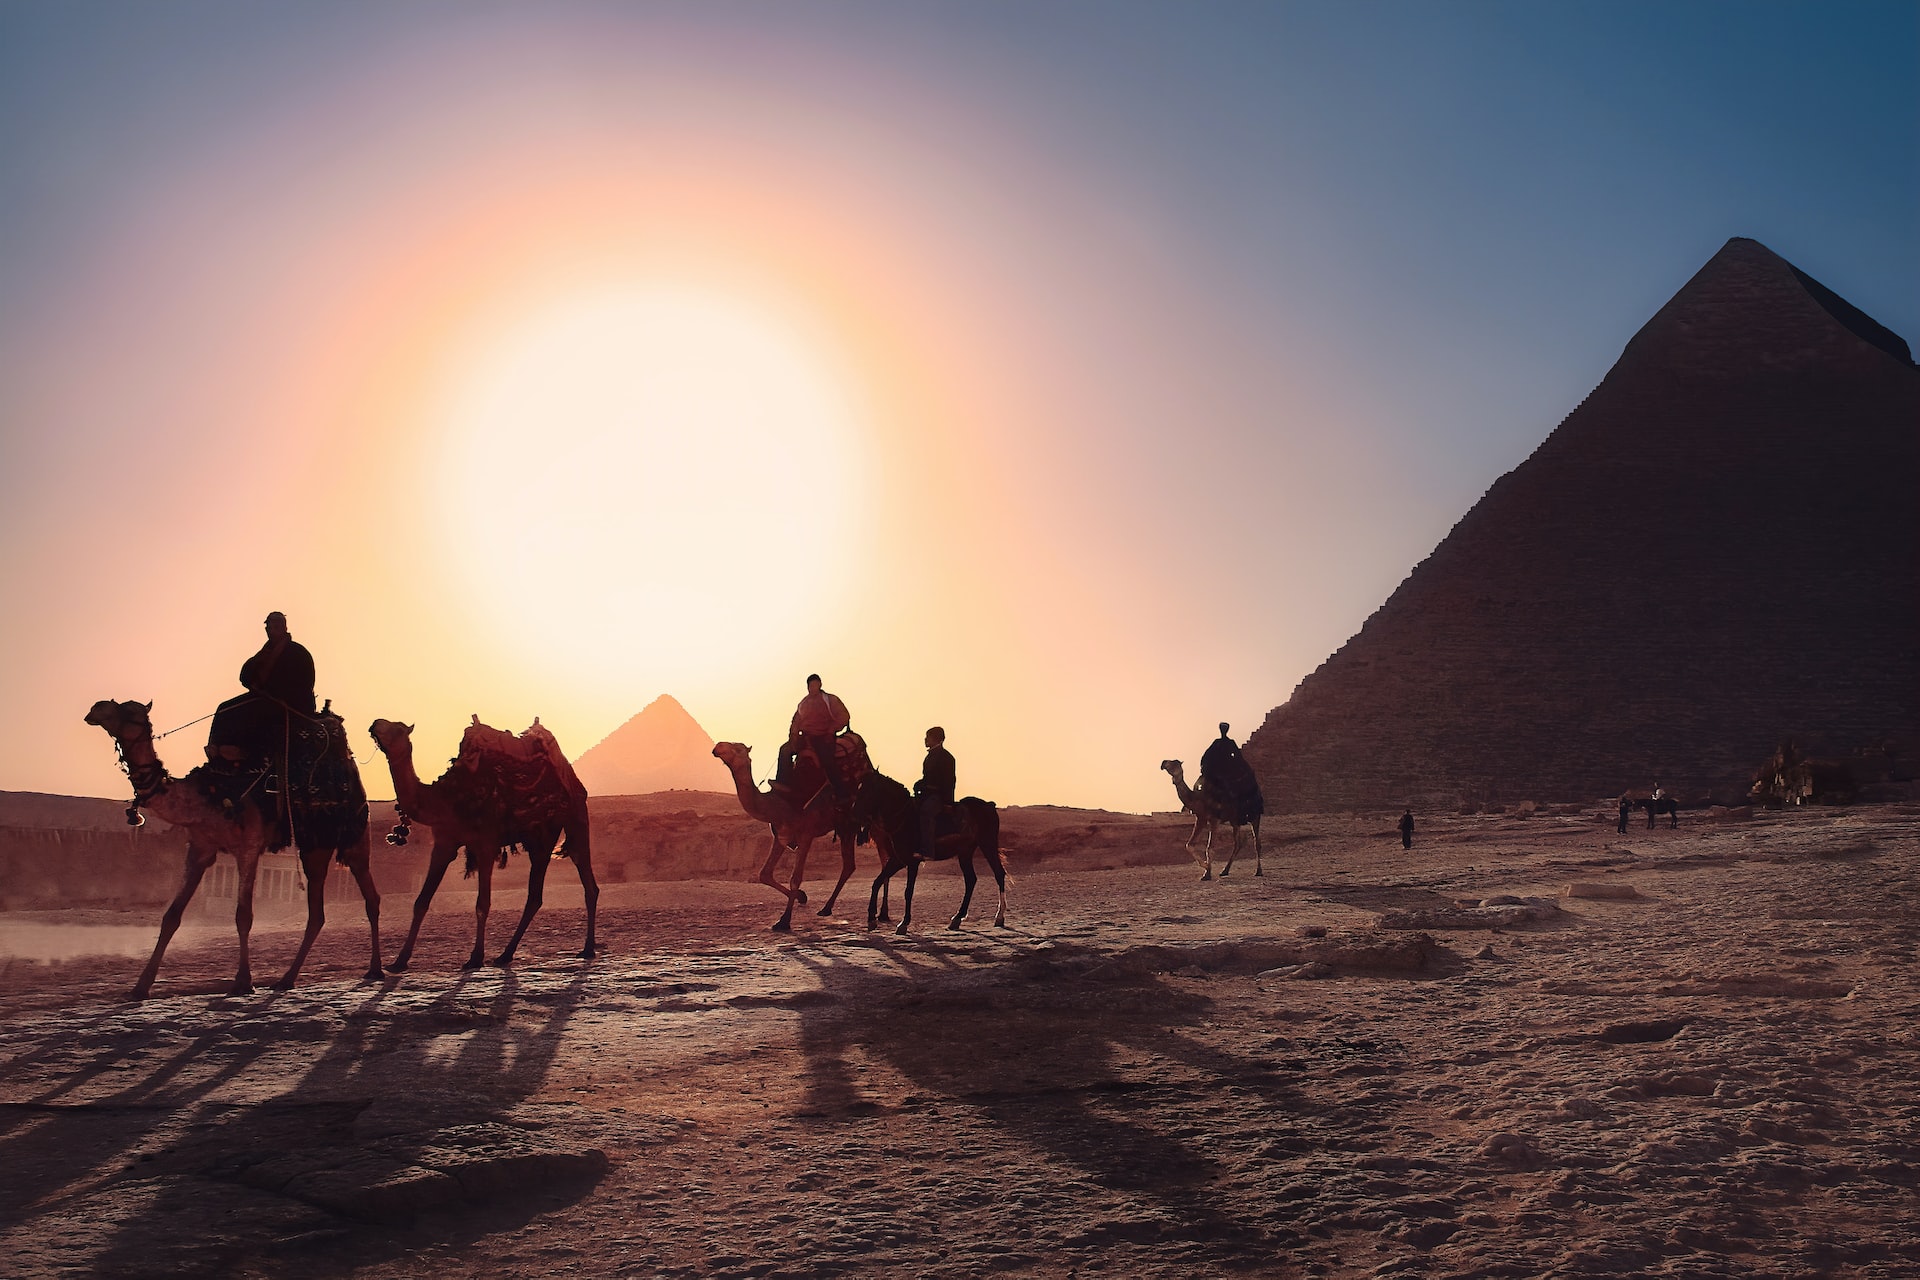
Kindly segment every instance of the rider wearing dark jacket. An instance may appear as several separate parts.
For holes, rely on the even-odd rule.
[[[920,834],[920,852],[923,857],[931,857],[934,849],[936,820],[942,810],[954,804],[957,787],[956,759],[944,748],[944,729],[936,725],[927,731],[924,739],[927,751],[920,780],[915,784]]]

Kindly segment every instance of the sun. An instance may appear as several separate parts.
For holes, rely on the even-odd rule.
[[[438,410],[437,525],[443,553],[484,625],[555,675],[611,687],[683,687],[719,676],[721,667],[772,655],[825,620],[844,592],[857,553],[865,453],[861,415],[844,366],[814,333],[782,309],[720,288],[642,277],[576,285],[535,301],[485,328],[452,362]]]

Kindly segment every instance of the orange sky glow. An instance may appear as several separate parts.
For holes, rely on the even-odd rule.
[[[0,776],[9,788],[114,793],[110,755],[78,716],[95,696],[154,698],[161,727],[192,719],[227,694],[268,609],[283,609],[318,661],[320,689],[359,732],[375,715],[417,722],[424,758],[450,751],[469,714],[513,728],[539,716],[577,754],[661,692],[674,694],[715,737],[754,743],[767,763],[808,671],[849,702],[883,769],[912,776],[926,724],[945,724],[969,789],[1007,801],[1168,808],[1160,758],[1197,752],[1219,714],[1251,724],[1285,689],[1249,680],[1231,706],[1201,697],[1176,640],[1220,609],[1167,582],[1145,594],[1127,554],[1156,554],[1112,495],[1060,483],[1098,438],[1062,438],[1060,420],[1152,409],[1104,402],[1101,366],[1147,338],[1116,313],[1090,333],[1111,289],[1024,221],[1090,198],[1007,138],[978,136],[1021,198],[954,203],[955,173],[880,126],[792,119],[793,107],[730,96],[689,126],[583,128],[580,102],[554,83],[487,99],[493,120],[458,118],[416,68],[352,102],[310,102],[190,160],[106,249],[38,368],[42,411],[99,430],[110,447],[40,587],[62,597],[95,583],[82,634],[44,654],[38,694],[59,750],[7,749]],[[580,388],[578,363],[524,376],[480,463],[473,460],[471,403],[545,316],[604,314],[612,344],[643,310],[677,307],[691,331],[718,314],[716,363],[740,404],[724,446],[680,438],[715,426],[662,405],[640,426]],[[102,341],[140,356],[107,382],[86,374]],[[838,405],[833,423],[798,390],[771,400],[769,366]],[[386,140],[342,151],[338,140],[377,115]],[[1126,301],[1182,304],[1160,296],[1147,260]],[[1196,353],[1155,336],[1153,356],[1173,368]],[[184,767],[198,754],[197,729],[167,754]]]

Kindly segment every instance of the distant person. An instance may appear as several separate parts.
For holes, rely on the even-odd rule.
[[[285,614],[275,610],[265,617],[266,642],[243,665],[238,679],[249,692],[221,703],[214,715],[207,748],[208,759],[240,760],[249,755],[276,756],[283,747],[288,711],[311,716],[315,709],[315,665],[309,650],[291,638]]]
[[[1624,795],[1619,799],[1618,812],[1618,822],[1617,831],[1622,834],[1627,833],[1629,817],[1632,807],[1631,799]]]
[[[1414,818],[1409,806],[1403,814],[1398,824],[1403,846],[1403,849],[1410,849],[1414,827]]]
[[[813,752],[819,762],[837,801],[844,803],[848,798],[846,786],[841,776],[835,750],[835,736],[850,726],[850,715],[844,703],[836,696],[824,690],[819,674],[810,674],[806,680],[807,692],[797,706],[790,725],[789,749],[796,751],[799,743],[804,742]]]
[[[1229,735],[1230,726],[1228,722],[1219,722],[1220,736],[1210,744],[1203,754],[1200,766],[1200,774],[1203,781],[1211,779],[1217,782],[1237,781],[1243,762],[1243,758],[1238,747]]]
[[[922,777],[915,783],[920,837],[921,856],[931,858],[934,852],[936,821],[941,812],[954,804],[957,787],[956,759],[944,747],[945,734],[943,727],[936,726],[927,729],[924,739],[927,752],[923,762]]]

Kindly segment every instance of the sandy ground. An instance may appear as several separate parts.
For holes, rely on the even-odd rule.
[[[1265,874],[1203,883],[1184,865],[1016,874],[1005,929],[993,929],[990,879],[964,932],[946,930],[960,887],[950,872],[923,877],[913,936],[864,931],[864,871],[834,920],[802,915],[791,938],[767,933],[778,899],[752,884],[626,885],[602,906],[603,957],[576,960],[583,915],[562,905],[542,914],[514,970],[460,973],[470,918],[443,903],[409,974],[363,983],[365,924],[337,911],[297,992],[228,998],[232,937],[204,930],[169,960],[145,1005],[120,1002],[140,963],[126,954],[6,963],[0,971],[0,1269],[11,1275],[1066,1275],[1913,1275],[1920,1272],[1920,1048],[1915,871],[1920,808],[1786,814],[1625,835],[1585,819],[1440,818],[1403,855],[1385,822],[1274,823]],[[275,977],[294,938],[260,937],[257,970]],[[407,903],[386,904],[391,943],[403,933]],[[495,911],[496,947],[518,903]]]

